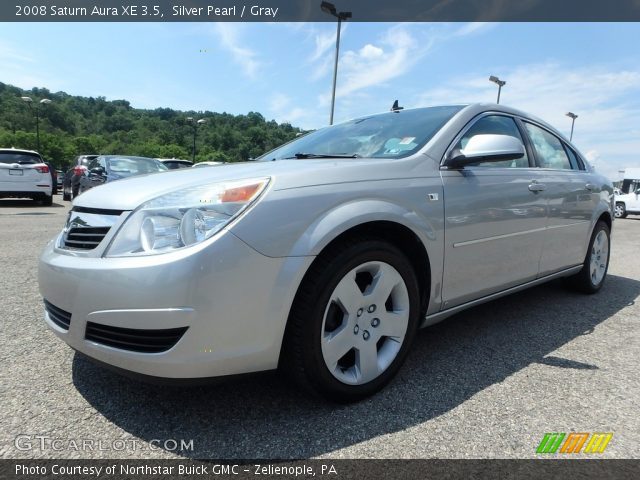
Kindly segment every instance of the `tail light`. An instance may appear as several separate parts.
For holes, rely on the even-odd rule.
[[[82,176],[87,169],[87,167],[81,165],[79,166],[74,167],[74,175],[78,176]]]
[[[35,169],[40,173],[49,173],[49,168],[47,165],[43,165],[41,166],[36,166]]]

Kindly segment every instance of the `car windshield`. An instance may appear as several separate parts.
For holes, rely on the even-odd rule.
[[[386,113],[364,117],[321,129],[303,136],[263,155],[256,160],[264,161],[286,159],[296,159],[331,157],[400,158],[413,154],[427,143],[444,124],[463,107],[459,106],[441,106]]]
[[[160,162],[151,158],[137,157],[107,157],[106,162],[111,173],[122,177],[152,173],[169,170],[168,168]]]
[[[31,164],[35,164],[42,163],[42,159],[38,155],[34,154],[26,153],[22,152],[18,153],[10,152],[0,152],[0,163],[9,164],[13,164],[15,163],[24,165]]]

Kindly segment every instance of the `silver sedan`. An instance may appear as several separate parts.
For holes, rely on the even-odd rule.
[[[76,198],[63,231],[47,245],[40,259],[39,282],[45,305],[45,322],[56,335],[75,349],[104,364],[152,380],[202,379],[282,368],[308,390],[337,401],[355,401],[380,390],[399,371],[419,327],[430,325],[466,308],[562,276],[575,289],[594,294],[602,287],[608,267],[613,209],[612,182],[595,172],[572,143],[543,121],[500,104],[432,107],[372,115],[309,133],[264,155],[256,161],[131,178],[97,187]]]

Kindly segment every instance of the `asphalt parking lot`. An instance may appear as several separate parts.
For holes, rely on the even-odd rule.
[[[200,458],[287,458],[310,457],[353,458],[532,458],[545,432],[614,432],[603,458],[640,458],[640,303],[640,216],[615,221],[612,255],[608,280],[599,295],[587,296],[567,291],[556,281],[467,311],[421,332],[399,377],[379,395],[353,406],[334,406],[307,397],[273,374],[220,385],[194,388],[170,388],[142,384],[106,371],[75,353],[45,328],[37,283],[37,258],[45,243],[61,229],[70,204],[57,195],[53,207],[41,207],[26,201],[0,200],[0,297],[2,328],[0,332],[0,417],[0,458],[169,458],[177,456]],[[23,439],[38,436],[61,440],[54,449],[38,440],[16,444],[17,435]],[[193,449],[176,450],[167,439],[193,441]],[[93,449],[72,447],[86,439],[95,441]],[[126,449],[115,449],[117,439],[125,441]]]

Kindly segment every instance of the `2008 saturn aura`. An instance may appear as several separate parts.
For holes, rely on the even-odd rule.
[[[471,306],[560,276],[585,293],[595,293],[603,286],[609,261],[613,190],[610,181],[595,172],[571,143],[545,122],[503,105],[466,105],[412,109],[372,115],[312,132],[263,155],[258,161],[137,177],[97,187],[76,198],[63,231],[47,245],[40,259],[39,280],[47,325],[71,347],[105,364],[149,378],[198,379],[282,368],[311,391],[337,401],[354,401],[380,390],[400,369],[418,329]]]

